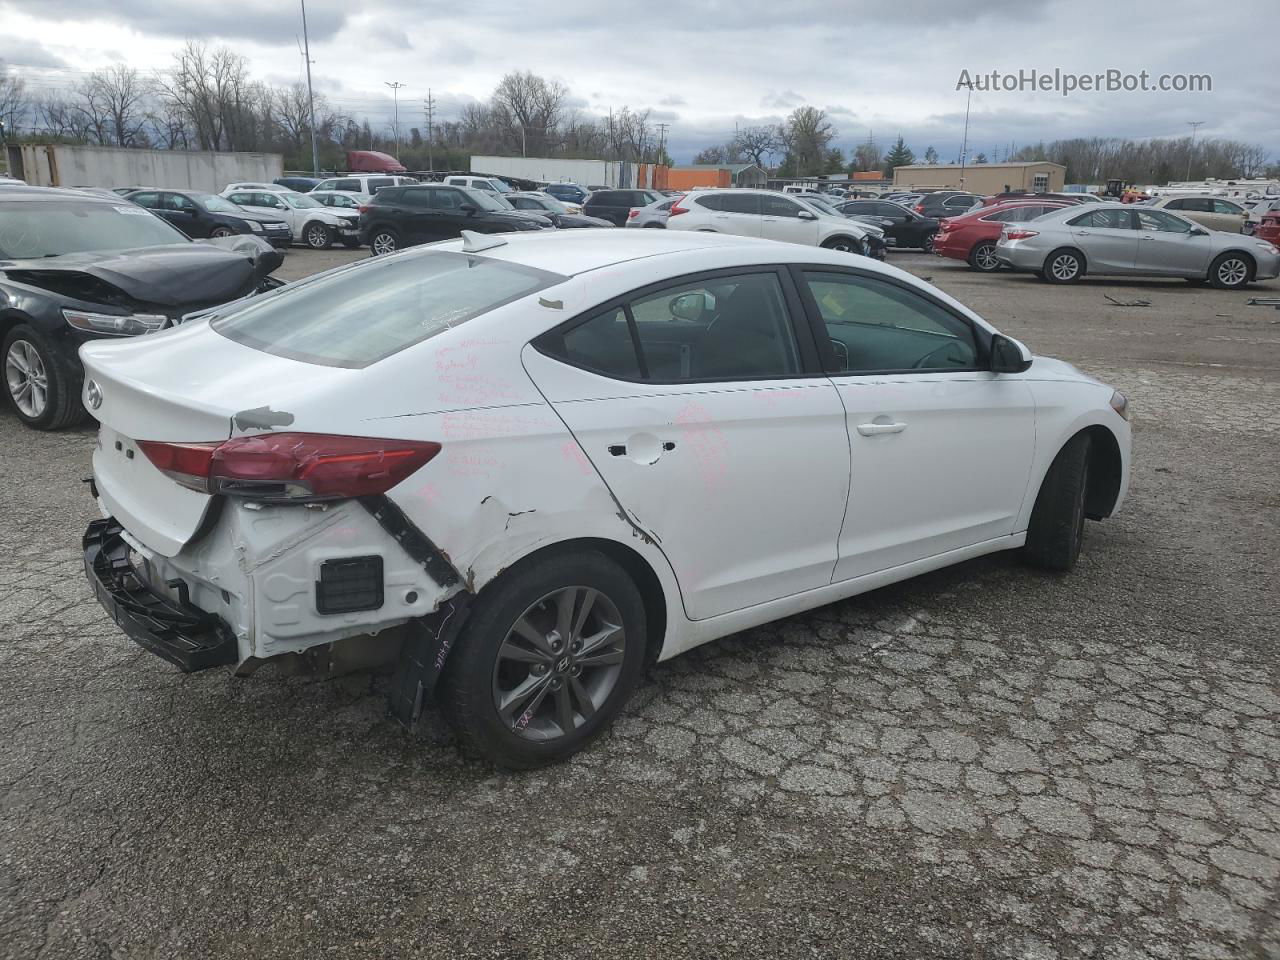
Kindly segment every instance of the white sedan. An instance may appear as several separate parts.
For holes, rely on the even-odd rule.
[[[399,657],[392,707],[407,720],[436,696],[470,750],[508,767],[534,767],[574,753],[616,717],[650,660],[668,658],[713,639],[982,554],[1019,548],[1036,565],[1065,571],[1077,560],[1085,521],[1117,511],[1128,486],[1130,434],[1124,397],[1065,363],[1033,355],[946,294],[900,270],[834,251],[739,237],[660,231],[565,231],[464,237],[332,270],[184,326],[125,342],[84,344],[84,404],[101,423],[92,486],[103,516],[85,532],[85,568],[100,600],[132,638],[186,670],[233,663],[243,672],[280,655]]]

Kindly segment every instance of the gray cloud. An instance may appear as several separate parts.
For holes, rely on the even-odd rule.
[[[792,90],[787,89],[780,92],[772,91],[764,95],[760,101],[761,105],[768,108],[786,109],[802,105],[806,102],[804,97]]]
[[[302,31],[299,6],[279,0],[236,0],[232,3],[210,2],[206,0],[53,0],[10,0],[5,6],[22,13],[44,19],[78,22],[100,19],[124,24],[140,32],[175,37],[200,37],[250,40],[262,43],[292,43]],[[347,21],[347,4],[339,0],[313,0],[307,9],[308,33],[313,42],[333,37]]]
[[[22,67],[55,69],[68,67],[67,62],[49,51],[39,44],[10,37],[0,37],[0,61],[12,67]]]
[[[659,105],[672,107],[681,106],[685,106],[687,102],[684,97],[677,95],[669,95],[658,101]]]

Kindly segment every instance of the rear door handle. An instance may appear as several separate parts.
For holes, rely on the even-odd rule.
[[[858,433],[864,436],[875,436],[879,435],[901,433],[906,429],[907,424],[902,422],[882,423],[871,422],[857,425]]]

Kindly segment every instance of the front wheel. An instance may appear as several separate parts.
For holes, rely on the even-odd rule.
[[[1057,455],[1045,477],[1035,503],[1029,524],[1025,552],[1028,562],[1038,567],[1065,572],[1073,568],[1077,560],[1083,539],[1085,514],[1084,507],[1092,439],[1085,432],[1072,438]]]
[[[225,226],[213,227],[209,237],[217,239],[230,237],[235,235],[233,230]]]
[[[1230,252],[1221,255],[1212,262],[1208,275],[1209,282],[1215,287],[1221,289],[1237,289],[1245,286],[1250,282],[1252,271],[1252,264],[1245,255]]]
[[[611,559],[593,550],[517,565],[480,593],[442,679],[444,710],[458,732],[465,750],[506,768],[531,769],[566,759],[605,730],[622,708],[643,673],[647,629],[643,600],[629,575]]]
[[[971,268],[981,272],[994,272],[999,269],[1000,263],[996,256],[996,245],[991,242],[984,242],[977,245],[971,252],[968,261]]]
[[[836,237],[823,242],[822,247],[826,249],[859,254],[866,254],[866,245],[847,237]]]
[[[322,250],[328,248],[332,242],[332,233],[329,227],[322,223],[314,222],[307,224],[303,232],[303,241],[309,248]]]
[[[394,232],[384,229],[379,229],[373,233],[370,239],[370,247],[373,255],[378,256],[393,253],[399,248],[399,238]]]
[[[20,418],[27,426],[41,430],[58,430],[72,425],[84,417],[84,408],[79,398],[80,380],[70,362],[58,352],[30,326],[22,323],[10,331],[3,341],[3,376],[6,395]]]

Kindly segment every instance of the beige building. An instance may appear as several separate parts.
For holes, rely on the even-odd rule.
[[[1059,192],[1064,189],[1066,168],[1062,165],[1049,162],[1011,162],[1001,163],[967,164],[963,169],[957,164],[914,164],[894,168],[894,187],[899,190],[934,189],[960,189],[986,196],[1006,191]]]

